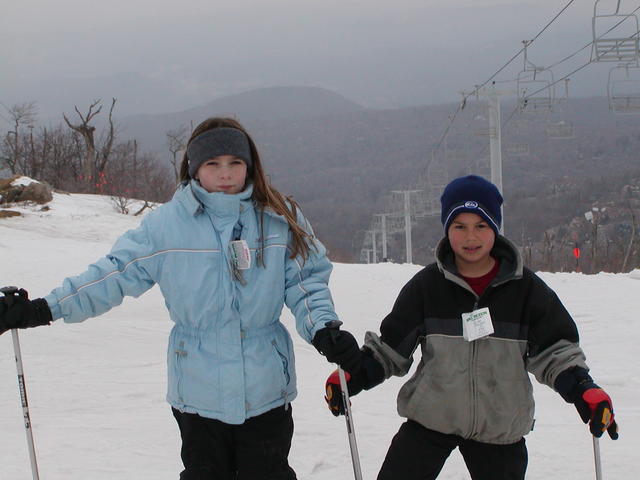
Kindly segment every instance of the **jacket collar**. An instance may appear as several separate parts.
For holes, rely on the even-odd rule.
[[[245,190],[236,194],[226,194],[222,192],[209,193],[200,186],[198,182],[193,180],[188,183],[183,183],[175,194],[173,198],[182,203],[189,213],[195,216],[205,211],[205,209],[211,210],[217,214],[221,215],[238,213],[241,204],[247,207],[252,205],[253,184],[249,184]]]
[[[500,268],[495,278],[491,284],[495,286],[513,279],[517,279],[522,278],[524,268],[521,255],[518,249],[512,242],[502,235],[497,235],[493,249],[491,251],[492,256],[500,260]],[[462,279],[456,268],[454,254],[447,237],[444,237],[439,243],[436,249],[436,261],[438,268],[444,275],[449,280],[462,284],[466,287],[466,283]]]

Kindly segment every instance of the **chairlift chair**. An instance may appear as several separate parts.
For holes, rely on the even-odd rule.
[[[506,153],[510,156],[517,157],[525,156],[529,155],[530,151],[528,143],[520,142],[513,142],[505,144],[505,149]]]
[[[548,113],[552,111],[555,100],[555,83],[553,73],[551,69],[538,66],[528,60],[527,49],[529,41],[524,41],[524,69],[517,75],[517,81],[518,109],[520,113]]]
[[[508,141],[504,143],[504,150],[506,154],[512,157],[520,157],[529,155],[530,151],[529,143],[523,140],[527,138],[524,133],[530,129],[530,124],[527,120],[518,116],[511,121],[509,130],[507,131]]]
[[[548,139],[570,139],[574,138],[574,127],[572,123],[565,120],[557,122],[548,122],[545,128],[545,132]]]
[[[637,63],[635,65],[631,64],[619,65],[610,70],[607,85],[607,92],[610,110],[617,114],[640,114],[640,68]]]
[[[594,6],[594,12],[592,22],[593,39],[591,61],[598,62],[631,62],[637,60],[640,55],[640,39],[638,36],[639,26],[638,17],[634,14],[620,14],[620,7],[621,0],[617,0],[615,12],[606,14],[598,14],[598,4],[602,0],[596,0]],[[621,35],[617,27],[625,23],[623,29],[630,35]]]

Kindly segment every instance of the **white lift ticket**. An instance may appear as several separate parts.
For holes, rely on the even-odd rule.
[[[486,306],[469,313],[462,313],[463,333],[463,337],[470,342],[494,333],[494,330],[489,310]]]

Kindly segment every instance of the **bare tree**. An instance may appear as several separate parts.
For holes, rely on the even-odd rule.
[[[554,235],[548,231],[545,231],[544,235],[543,250],[543,259],[545,271],[552,272],[554,271],[553,261],[554,239]]]
[[[11,170],[12,174],[24,173],[21,169],[23,161],[24,143],[22,136],[22,132],[25,127],[33,128],[37,117],[37,105],[34,101],[15,105],[6,109],[13,128],[7,132],[3,140],[2,149],[0,160]]]
[[[41,179],[47,182],[56,188],[69,191],[77,188],[77,184],[76,179],[79,174],[80,163],[83,153],[82,142],[78,134],[65,128],[61,123],[59,125],[49,130],[43,128],[37,141],[42,144],[41,150],[43,153],[43,168],[41,172]]]
[[[167,139],[166,143],[168,148],[172,155],[171,161],[176,181],[177,182],[179,178],[180,160],[178,157],[178,153],[185,150],[186,147],[188,130],[186,126],[182,125],[175,129],[169,130],[165,133]]]
[[[104,174],[112,152],[116,131],[113,121],[112,115],[117,99],[113,97],[108,118],[108,128],[101,146],[96,147],[95,134],[96,127],[89,123],[102,111],[101,100],[95,100],[90,106],[86,115],[82,114],[76,105],[74,108],[77,114],[80,117],[81,123],[75,125],[71,123],[65,114],[62,115],[69,128],[76,132],[83,138],[85,147],[85,154],[80,167],[80,171],[81,181],[84,183],[86,190],[95,192],[98,188],[96,184],[97,179]]]

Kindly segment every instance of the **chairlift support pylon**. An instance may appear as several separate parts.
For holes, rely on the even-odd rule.
[[[610,110],[617,114],[640,114],[640,67],[637,60],[635,64],[625,64],[616,66],[610,70],[607,85],[607,92]]]
[[[491,181],[491,169],[490,160],[489,156],[476,156],[467,166],[467,170],[469,174],[477,175]]]
[[[479,86],[476,85],[472,94],[475,96],[476,102],[474,107],[470,126],[471,126],[473,135],[481,137],[485,137],[495,135],[495,129],[492,129],[489,125],[489,109],[487,104],[480,102],[480,98]],[[465,96],[465,91],[461,93]]]
[[[620,8],[621,0],[617,0],[615,12],[606,14],[598,14],[598,4],[602,0],[596,0],[594,4],[594,10],[592,22],[593,41],[592,48],[591,61],[596,62],[632,62],[638,59],[640,55],[640,39],[638,36],[639,26],[638,17],[634,14],[624,14],[620,13]],[[628,21],[626,27],[628,32],[634,32],[628,36],[621,36],[615,32],[617,26]],[[608,27],[610,31],[605,31]],[[604,31],[601,35],[598,33]]]
[[[524,69],[518,74],[517,79],[518,110],[522,113],[547,113],[552,111],[555,100],[555,83],[553,73],[551,69],[538,66],[532,63],[528,58],[527,49],[530,41],[523,41],[524,47]]]

